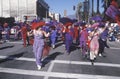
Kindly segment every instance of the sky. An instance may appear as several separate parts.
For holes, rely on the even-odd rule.
[[[48,3],[49,6],[50,6],[50,8],[49,11],[54,13],[60,13],[62,16],[64,15],[64,10],[67,10],[67,15],[72,15],[75,14],[75,11],[73,10],[73,6],[77,6],[78,3],[83,2],[84,0],[45,0],[46,3]],[[95,5],[95,8],[94,9],[96,10],[96,5]],[[97,1],[97,0],[94,0],[94,1]],[[103,9],[100,10],[103,11]],[[96,2],[94,2],[96,4]],[[100,4],[101,4],[101,3]],[[100,5],[101,6],[101,5]]]

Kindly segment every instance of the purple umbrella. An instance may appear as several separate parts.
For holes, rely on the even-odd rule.
[[[76,19],[72,19],[72,22],[75,23],[79,20]]]
[[[103,18],[100,16],[99,15],[92,17],[91,20],[95,20],[97,22],[101,22]]]
[[[77,23],[78,25],[82,26],[86,25],[86,22],[81,21]]]
[[[107,8],[106,13],[106,15],[113,19],[115,19],[115,16],[119,14],[120,14],[120,13],[119,9],[112,5],[111,5]]]
[[[64,24],[69,23],[67,22],[73,23],[73,22],[70,18],[64,17],[62,18],[60,18],[60,22]]]
[[[49,26],[54,26],[54,24],[52,23],[47,23],[44,25]]]
[[[95,23],[91,26],[94,28],[98,27],[99,25],[99,23]]]

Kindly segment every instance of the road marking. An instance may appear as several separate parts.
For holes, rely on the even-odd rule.
[[[52,72],[52,70],[54,66],[54,62],[51,62],[51,63],[47,71],[48,72]],[[50,76],[45,76],[44,79],[48,79],[49,77]]]
[[[15,42],[9,42],[7,43],[16,44],[23,44],[23,42],[17,42],[19,41]]]
[[[56,61],[52,61],[56,63],[67,64],[71,64],[84,65],[91,65],[91,62],[87,62],[75,61],[70,61],[58,60],[54,60]],[[103,66],[112,67],[116,67],[120,68],[120,64],[117,64],[105,63],[94,62],[94,66]]]
[[[74,61],[60,60],[52,60],[51,62],[63,64],[71,64],[84,65],[91,65],[91,62],[86,62],[78,61]],[[19,58],[6,56],[0,56],[0,59],[8,59],[15,60],[26,61],[30,61],[35,62],[35,58],[29,58],[21,57]],[[111,67],[115,67],[120,68],[120,64],[116,64],[106,63],[102,63],[96,62],[95,61],[94,66],[102,66]],[[47,60],[46,59],[46,61],[47,61]],[[49,60],[48,59],[48,61],[49,61]]]
[[[19,58],[11,56],[0,56],[0,59],[7,59],[14,60],[27,61],[35,61],[35,58],[27,58],[23,57]]]
[[[72,78],[81,79],[79,78],[83,79],[87,79],[85,78],[90,79],[90,78],[93,79],[120,79],[120,77],[118,76],[110,76],[100,75],[96,75],[82,74],[66,73],[52,72],[39,71],[29,70],[18,69],[8,68],[4,68],[0,67],[0,72],[7,73],[15,74],[24,75],[40,76],[47,76],[51,77],[64,78],[69,78],[74,79]]]
[[[119,51],[120,48],[112,47],[109,48],[112,49],[118,49]]]

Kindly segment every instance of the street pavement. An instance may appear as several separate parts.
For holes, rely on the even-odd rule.
[[[107,47],[105,50],[106,57],[97,57],[96,61],[95,61],[94,65],[91,65],[91,63],[88,59],[84,59],[79,49],[73,47],[71,52],[70,55],[66,54],[65,52],[65,48],[62,42],[57,43],[56,48],[54,49],[51,48],[50,52],[48,56],[43,58],[43,65],[42,69],[38,71],[36,66],[35,61],[34,55],[32,51],[32,46],[28,46],[25,48],[23,47],[22,42],[23,41],[11,41],[11,42],[0,44],[0,79],[120,79],[120,48],[120,42],[108,42],[109,47],[110,46],[109,50]]]

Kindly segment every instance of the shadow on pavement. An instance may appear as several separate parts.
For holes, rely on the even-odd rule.
[[[64,44],[65,43],[60,43],[56,44],[56,45],[55,49],[56,48]]]
[[[58,55],[62,55],[64,53],[58,52],[56,52],[52,54],[47,57],[42,61],[43,65],[43,67],[48,63],[53,60],[55,60],[55,59]]]
[[[14,47],[14,45],[10,45],[12,46],[5,46],[0,48],[0,50],[1,50]]]
[[[4,59],[0,60],[0,63],[3,63],[8,61],[15,60],[17,58],[18,58],[22,57],[25,52],[22,52],[22,53],[11,55],[7,57]]]

